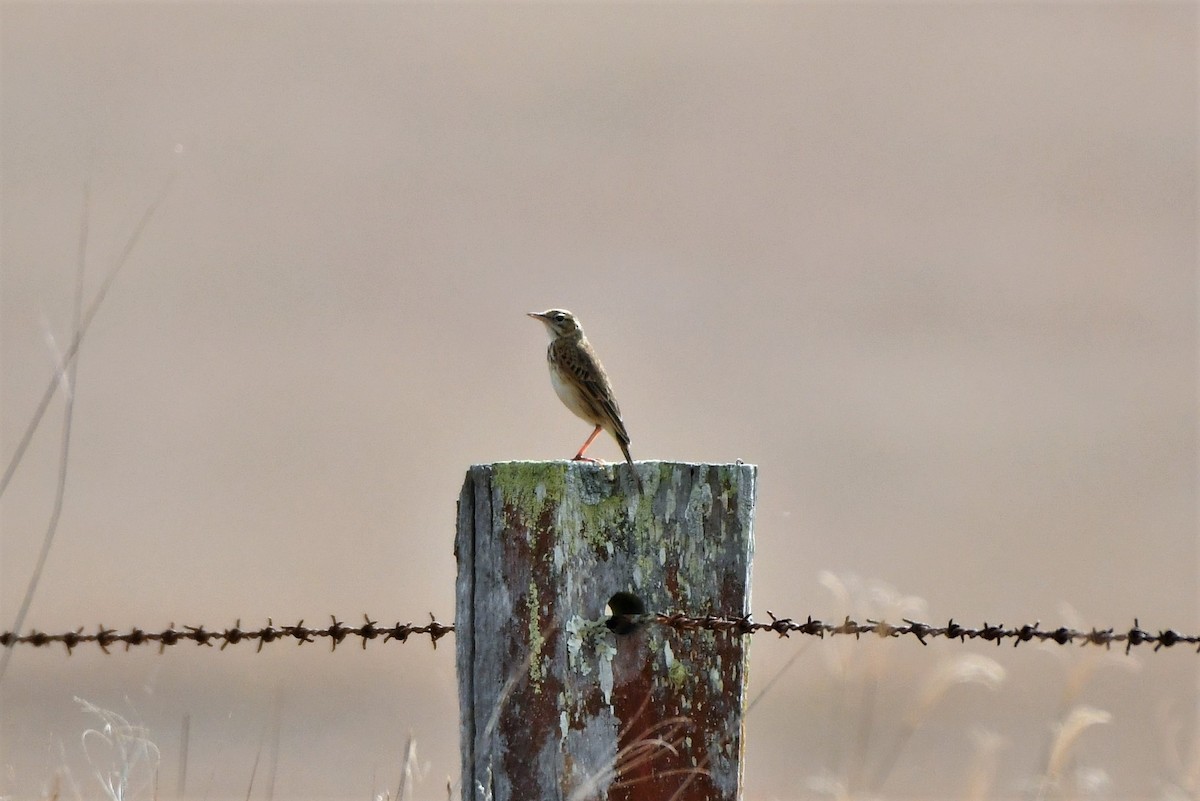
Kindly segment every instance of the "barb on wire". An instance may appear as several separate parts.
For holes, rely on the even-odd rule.
[[[998,644],[1010,640],[1014,646],[1029,642],[1049,642],[1061,645],[1123,646],[1127,654],[1134,646],[1153,646],[1154,651],[1178,645],[1194,646],[1200,654],[1200,635],[1186,635],[1169,628],[1153,632],[1142,628],[1136,617],[1131,629],[1093,629],[1086,631],[1064,628],[1042,629],[1040,623],[1011,627],[984,623],[981,627],[964,627],[951,619],[944,627],[905,619],[901,625],[869,619],[860,623],[847,617],[835,624],[808,617],[801,622],[767,612],[771,622],[755,622],[751,616],[665,614],[613,615],[605,624],[618,633],[627,633],[646,625],[659,625],[679,632],[710,631],[732,636],[743,636],[770,632],[784,638],[796,633],[823,638],[850,634],[857,639],[867,635],[891,639],[910,636],[926,646],[930,639],[981,640]],[[305,627],[303,620],[294,625],[276,626],[269,617],[265,628],[243,629],[240,619],[230,628],[209,630],[203,626],[170,626],[157,632],[135,627],[123,632],[100,625],[90,632],[81,627],[71,632],[52,634],[35,630],[23,635],[7,632],[0,634],[0,647],[63,645],[69,653],[82,644],[95,644],[108,654],[111,647],[157,645],[160,649],[188,642],[221,649],[244,642],[254,642],[258,652],[268,643],[291,640],[301,645],[327,639],[333,651],[347,640],[357,639],[364,650],[369,640],[406,642],[415,635],[428,637],[435,649],[439,640],[456,629],[453,624],[442,624],[430,613],[430,622],[422,626],[407,624],[382,625],[365,614],[363,625],[349,626],[331,615],[331,624],[324,628]]]

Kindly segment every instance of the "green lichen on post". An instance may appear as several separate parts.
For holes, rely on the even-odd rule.
[[[565,483],[566,464],[561,462],[541,462],[516,461],[493,464],[492,486],[499,492],[501,498],[526,521],[536,520],[547,504],[560,505],[565,495]]]
[[[650,646],[661,652],[665,665],[668,684],[678,693],[683,690],[689,679],[688,669],[680,658],[674,654],[669,642],[660,637],[655,637],[658,641]]]
[[[535,693],[540,694],[542,687],[542,681],[545,677],[549,668],[543,661],[545,638],[540,626],[540,608],[538,588],[536,582],[530,581],[527,594],[528,635],[530,648],[529,677]]]
[[[638,498],[633,520],[635,531],[646,531],[661,526],[660,522],[654,512],[654,501],[658,493],[658,488],[662,482],[662,470],[660,469],[658,476],[644,482],[645,491]]]
[[[596,551],[609,549],[612,538],[611,533],[614,529],[626,526],[628,522],[627,509],[627,501],[623,495],[615,493],[600,498],[596,501],[591,503],[584,502],[580,503],[581,521],[580,535]]]

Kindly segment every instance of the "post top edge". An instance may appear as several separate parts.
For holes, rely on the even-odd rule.
[[[558,465],[569,466],[573,465],[602,467],[626,464],[619,461],[597,463],[561,459],[559,460],[504,460],[487,463],[477,463],[470,465],[470,469],[483,468],[491,468],[510,465]],[[746,462],[718,462],[714,463],[683,461],[659,460],[634,460],[634,466],[640,466],[644,465],[681,467],[692,468],[702,467],[711,468],[735,468],[744,467],[758,470],[758,464]]]

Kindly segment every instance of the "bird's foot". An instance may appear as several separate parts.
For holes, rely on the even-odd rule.
[[[584,456],[578,453],[571,461],[580,462],[585,462],[593,464],[604,464],[603,460],[593,458]]]

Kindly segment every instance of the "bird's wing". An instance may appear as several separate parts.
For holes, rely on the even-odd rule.
[[[610,391],[608,395],[601,398],[600,405],[605,418],[612,422],[612,431],[619,441],[625,444],[630,443],[630,438],[626,429],[618,406]]]
[[[630,439],[625,426],[607,374],[590,344],[585,340],[579,349],[573,352],[577,357],[563,360],[565,368],[583,390],[584,400],[593,411],[598,419],[605,420],[611,424],[612,433],[621,441],[628,443]]]

